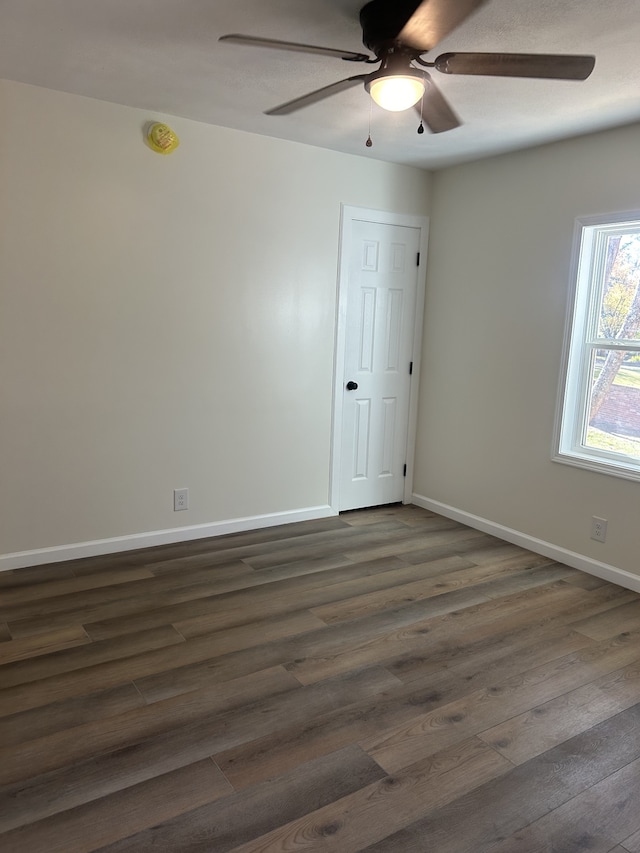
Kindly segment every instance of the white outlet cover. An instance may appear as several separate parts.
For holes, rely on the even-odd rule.
[[[606,542],[607,526],[607,520],[599,517],[592,517],[591,530],[591,539],[600,542]]]
[[[180,489],[174,489],[174,511],[181,511],[189,509],[189,492],[188,488],[184,488]]]

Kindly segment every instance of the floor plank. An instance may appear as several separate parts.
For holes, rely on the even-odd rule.
[[[394,505],[318,520],[8,572],[0,574],[0,849],[9,853],[279,853],[308,850],[341,853],[579,853],[640,853],[640,595],[416,507]]]
[[[325,850],[337,853],[353,853],[412,822],[431,808],[446,805],[470,790],[508,772],[511,764],[474,738],[458,743],[439,754],[406,767],[400,774],[382,780],[310,813],[265,835],[234,848],[237,853],[283,853],[288,850]]]
[[[6,664],[26,659],[30,659],[62,650],[90,643],[90,639],[81,625],[72,625],[48,632],[44,632],[39,634],[21,639],[15,639],[10,642],[0,644],[0,666]]]
[[[495,780],[482,785],[443,808],[434,808],[422,819],[375,844],[361,849],[369,853],[425,853],[425,842],[429,845],[426,849],[446,853],[494,853],[497,845],[547,815],[640,757],[640,737],[637,732],[640,721],[640,706],[635,706],[518,767]],[[543,846],[539,853],[551,853],[551,847]],[[565,853],[561,846],[556,853]]]
[[[46,736],[65,729],[80,726],[93,720],[115,715],[146,704],[142,695],[133,683],[127,683],[110,689],[98,691],[47,705],[38,707],[0,718],[0,746],[4,748]]]
[[[640,673],[640,660],[538,706],[531,710],[483,732],[480,737],[499,751],[515,764],[521,763],[586,730],[632,706],[637,702]],[[635,654],[640,655],[640,638],[635,637]]]
[[[607,853],[620,841],[640,828],[640,787],[638,780],[640,773],[640,759],[636,759],[601,781],[495,846],[493,853],[530,853],[542,849],[561,850],[565,853],[582,853],[586,850],[596,853]]]
[[[214,754],[214,758],[236,789],[241,789],[276,775],[284,769],[292,769],[297,763],[311,760],[345,746],[383,733],[393,727],[415,718],[417,711],[427,712],[465,694],[465,683],[446,672],[431,675],[423,680],[369,697],[345,707],[311,716],[300,724],[293,723],[271,734],[253,739],[236,747]]]
[[[211,760],[205,760],[117,792],[92,802],[6,833],[2,838],[4,853],[24,853],[30,851],[47,849],[53,853],[89,853],[99,847],[127,837],[167,819],[218,799],[231,792],[231,786]]]
[[[194,853],[226,853],[243,843],[264,835],[283,824],[288,823],[376,783],[384,777],[383,771],[364,753],[352,745],[317,760],[299,765],[294,770],[230,796],[212,805],[193,810],[176,819],[167,821],[121,842],[102,849],[100,853],[167,853],[184,850]]]
[[[616,636],[621,633],[640,630],[640,601],[631,601],[612,610],[589,617],[574,623],[574,629],[594,639],[601,640]]]
[[[153,573],[147,568],[128,568],[107,571],[91,575],[48,580],[44,580],[39,583],[19,586],[9,589],[4,589],[2,595],[2,607],[13,607],[24,602],[32,602],[99,588],[104,596],[104,588],[151,578]]]
[[[299,687],[298,682],[282,668],[275,668],[190,693],[184,697],[174,698],[126,711],[120,714],[59,731],[43,738],[24,742],[16,747],[0,748],[0,784],[11,784],[26,778],[25,773],[40,775],[71,763],[80,763],[93,755],[116,751],[176,728],[201,726],[204,730],[218,732],[223,714],[238,706],[263,701],[276,705],[286,705],[286,693]],[[231,727],[224,718],[224,733]]]
[[[40,682],[55,675],[59,675],[98,666],[107,662],[130,658],[145,651],[185,643],[184,637],[171,625],[164,625],[150,630],[115,638],[101,642],[90,642],[83,630],[84,642],[66,650],[54,648],[44,656],[41,650],[31,658],[20,663],[9,662],[0,670],[3,689],[30,682]],[[14,642],[40,643],[41,634]],[[73,626],[75,631],[83,626]]]
[[[637,659],[640,649],[624,645],[609,643],[600,647],[577,651],[470,693],[463,698],[423,715],[418,715],[415,719],[380,738],[369,739],[359,744],[390,773],[397,772],[412,758],[433,753],[462,737],[479,734],[535,707],[592,681],[604,672],[612,672],[631,660]]]
[[[622,843],[621,849],[626,853],[640,853],[640,831],[637,831],[632,835],[625,839]],[[610,852],[615,853],[615,851]]]

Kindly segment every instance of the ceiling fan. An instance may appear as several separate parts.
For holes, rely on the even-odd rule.
[[[360,21],[363,32],[363,43],[375,56],[337,49],[237,34],[224,35],[218,40],[249,46],[325,55],[351,62],[380,63],[380,67],[370,73],[351,76],[267,110],[266,115],[286,115],[362,83],[375,102],[387,110],[398,111],[414,107],[432,132],[437,133],[460,127],[461,121],[425,69],[432,69],[448,74],[543,78],[565,80],[585,80],[595,67],[595,57],[582,55],[487,53],[444,53],[431,62],[422,57],[487,0],[371,0],[360,10]]]

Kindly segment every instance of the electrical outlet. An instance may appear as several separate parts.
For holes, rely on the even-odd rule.
[[[607,520],[596,516],[592,517],[591,530],[591,539],[603,543],[606,541],[607,525]]]
[[[174,511],[178,511],[187,510],[189,507],[189,492],[188,488],[184,488],[180,489],[174,489]]]

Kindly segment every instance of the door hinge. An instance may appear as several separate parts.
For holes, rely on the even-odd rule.
[[[420,264],[420,252],[418,252],[417,255],[417,261],[416,265],[419,266]]]
[[[413,371],[413,363],[411,360],[409,367],[409,375],[412,375]]]
[[[403,467],[403,476],[406,477],[407,473],[407,467],[406,462]]]

